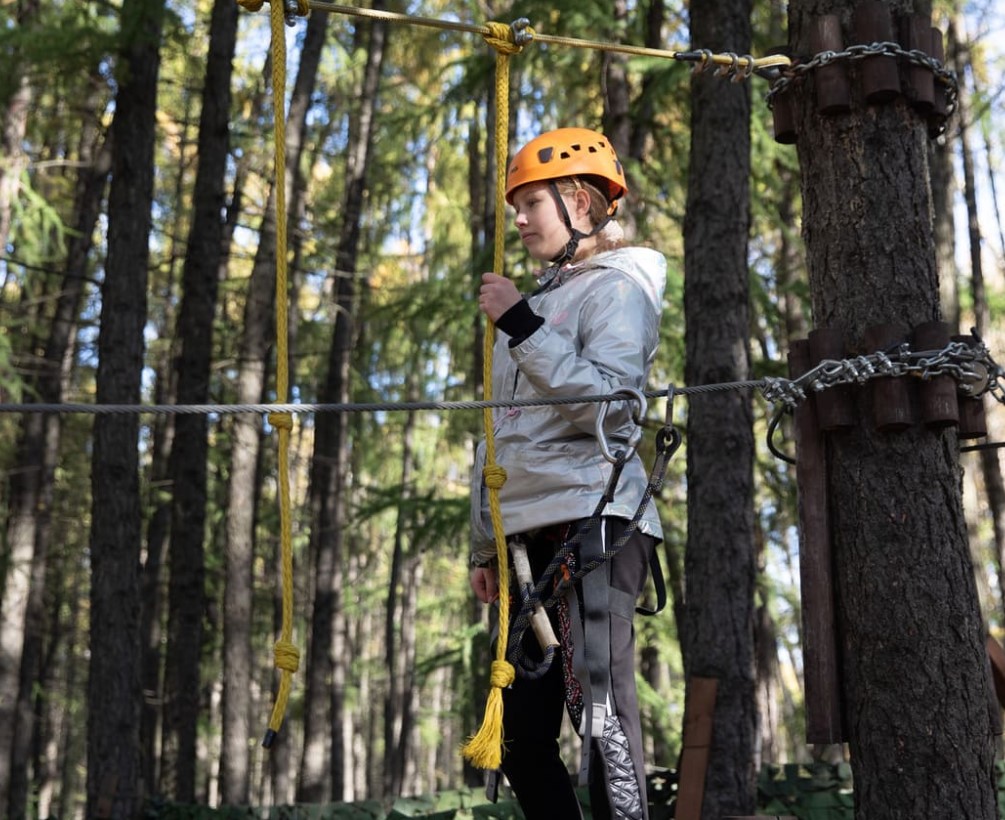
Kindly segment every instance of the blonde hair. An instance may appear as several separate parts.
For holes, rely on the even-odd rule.
[[[614,217],[609,217],[610,203],[602,191],[587,178],[581,177],[565,177],[554,181],[560,195],[570,195],[579,190],[585,190],[590,197],[589,221],[592,227],[608,221],[596,235],[596,244],[590,255],[617,249],[626,246],[623,229]],[[586,257],[577,252],[576,258],[581,259]]]

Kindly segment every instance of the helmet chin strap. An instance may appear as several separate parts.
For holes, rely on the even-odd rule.
[[[569,262],[574,258],[581,240],[594,236],[602,230],[613,217],[609,215],[597,225],[588,233],[584,233],[573,227],[565,202],[554,181],[550,181],[549,186],[565,225],[570,234],[570,238],[559,255],[549,261],[555,266],[559,267]]]

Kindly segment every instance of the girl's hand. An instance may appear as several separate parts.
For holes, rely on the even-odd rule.
[[[512,280],[494,273],[489,272],[483,274],[479,295],[479,309],[494,322],[508,310],[520,301],[522,297]]]
[[[478,599],[484,604],[488,604],[492,603],[498,599],[498,581],[495,570],[491,567],[476,567],[471,569],[470,578],[471,587]]]

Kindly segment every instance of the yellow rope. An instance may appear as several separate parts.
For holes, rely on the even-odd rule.
[[[463,755],[475,766],[485,769],[498,769],[501,764],[503,746],[502,725],[503,711],[502,690],[513,682],[516,672],[506,659],[508,640],[509,612],[509,573],[507,549],[498,494],[506,479],[505,470],[496,463],[492,413],[491,407],[483,410],[486,445],[485,483],[489,493],[489,504],[494,538],[496,543],[499,596],[499,634],[496,647],[496,658],[491,667],[491,685],[481,728],[462,748]],[[495,142],[496,190],[493,270],[500,274],[504,269],[505,207],[504,193],[508,156],[509,92],[509,57],[523,48],[515,42],[513,29],[505,24],[490,21],[485,39],[496,51],[496,119]],[[483,361],[483,394],[487,399],[492,397],[492,360],[495,332],[495,325],[490,319],[486,324]]]
[[[276,404],[282,405],[287,402],[289,377],[288,370],[288,309],[286,189],[285,175],[286,155],[285,110],[286,63],[285,28],[287,9],[279,2],[271,2],[272,85],[274,112],[274,170],[276,245],[275,317],[277,333],[276,358]],[[278,452],[282,593],[282,620],[280,636],[274,647],[274,666],[281,671],[279,686],[263,745],[268,748],[282,725],[288,701],[293,675],[299,668],[299,650],[292,641],[293,607],[293,572],[290,504],[289,462],[290,436],[293,425],[293,414],[288,412],[270,412],[268,422],[278,433]],[[251,11],[259,11],[264,0],[236,0],[241,6]],[[306,0],[296,0],[297,13],[304,17],[310,11]]]

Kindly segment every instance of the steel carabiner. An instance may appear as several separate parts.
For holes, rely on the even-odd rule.
[[[607,461],[613,464],[624,463],[634,454],[643,435],[642,423],[645,417],[647,408],[647,400],[642,391],[632,387],[620,387],[613,391],[612,396],[622,394],[628,399],[633,400],[635,404],[632,416],[632,420],[636,426],[626,443],[627,449],[623,451],[611,452],[604,428],[609,408],[613,400],[603,402],[597,414],[595,429],[595,434],[603,456]]]

